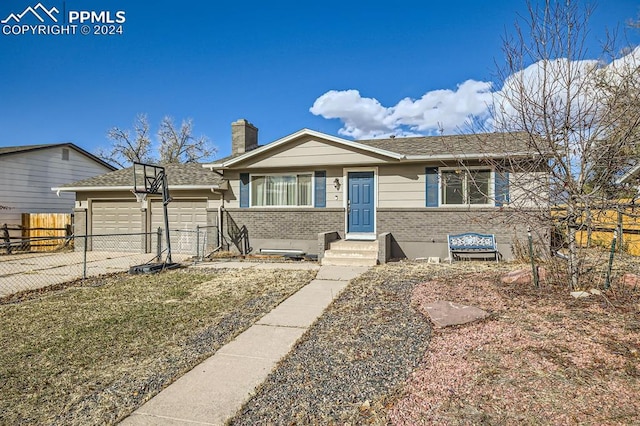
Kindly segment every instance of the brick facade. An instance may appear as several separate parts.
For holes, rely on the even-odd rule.
[[[305,243],[299,246],[312,254],[316,248],[310,251],[308,247],[316,247],[319,232],[337,231],[344,237],[344,209],[315,209],[311,208],[297,209],[284,209],[252,208],[250,209],[224,209],[229,216],[239,227],[246,226],[250,245],[256,253],[261,248],[281,248],[273,246],[278,244],[288,247],[295,247],[294,243],[283,245],[283,241]],[[226,216],[223,220],[223,231],[226,237],[230,236]],[[267,243],[274,240],[274,244]]]
[[[390,232],[396,241],[437,242],[442,242],[446,243],[448,234],[456,234],[468,232],[495,234],[497,240],[506,241],[511,240],[520,226],[515,225],[513,214],[506,211],[499,211],[494,209],[472,210],[461,210],[437,208],[425,209],[378,209],[377,216],[377,233]]]
[[[470,232],[494,234],[503,258],[507,259],[512,257],[511,246],[515,239],[523,241],[526,236],[526,226],[518,223],[513,212],[495,209],[480,209],[476,210],[443,208],[393,209],[378,208],[376,218],[378,236],[389,234],[383,242],[385,246],[382,255],[385,259],[407,257],[411,258],[435,256],[443,258],[447,256],[447,235]],[[252,209],[229,209],[225,210],[238,226],[246,226],[250,245],[256,253],[262,248],[287,248],[304,247],[306,252],[313,253],[318,245],[318,234],[329,232],[337,232],[343,239],[345,234],[344,209]],[[228,224],[223,224],[223,232],[228,237]]]
[[[397,258],[408,257],[427,257],[434,256],[444,258],[448,256],[447,245],[447,235],[456,234],[472,232],[490,234],[494,234],[502,257],[506,259],[512,258],[512,244],[517,240],[522,243],[526,238],[526,231],[527,227],[513,211],[494,209],[456,209],[438,208],[406,209],[377,209],[377,228],[378,234],[385,232],[391,233],[393,240],[391,257]]]

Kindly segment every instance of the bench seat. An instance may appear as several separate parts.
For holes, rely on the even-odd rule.
[[[454,259],[459,258],[465,254],[470,256],[473,255],[488,255],[486,257],[494,257],[497,263],[499,260],[499,251],[498,251],[495,239],[495,235],[491,234],[467,233],[462,234],[448,235],[448,246],[450,263],[452,263]]]

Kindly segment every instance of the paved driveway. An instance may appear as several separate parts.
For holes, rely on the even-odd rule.
[[[0,297],[6,296],[21,291],[37,289],[52,285],[74,280],[83,277],[84,267],[84,254],[80,252],[68,252],[64,253],[37,253],[10,255],[0,255]],[[108,273],[126,271],[132,266],[146,263],[153,260],[154,255],[149,253],[145,254],[114,252],[101,252],[93,251],[87,252],[86,273],[87,277]],[[171,259],[175,262],[184,261],[188,256],[173,255]]]

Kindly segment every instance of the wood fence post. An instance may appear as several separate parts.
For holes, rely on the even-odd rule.
[[[3,230],[3,238],[6,245],[6,250],[7,254],[11,254],[11,243],[7,224],[5,223],[2,228]]]
[[[617,216],[617,225],[616,229],[617,233],[617,248],[619,252],[622,252],[623,246],[623,215],[622,211],[618,209]]]

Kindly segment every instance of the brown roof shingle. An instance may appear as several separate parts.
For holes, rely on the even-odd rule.
[[[210,170],[202,167],[201,163],[188,163],[184,164],[168,164],[164,165],[169,186],[198,185],[216,185],[221,184],[223,180],[221,176]],[[133,167],[129,167],[72,183],[62,186],[62,188],[99,187],[129,187],[133,188],[134,182],[134,176]]]
[[[63,143],[45,144],[33,145],[29,145],[6,147],[0,147],[0,156],[27,152],[60,147],[65,147],[73,149],[110,169],[115,170],[115,167],[102,159],[96,156],[74,144],[69,142]]]
[[[490,154],[500,154],[531,152],[527,133],[481,133],[479,134],[471,134],[417,137],[364,140],[358,140],[354,142],[408,156],[444,156],[448,155],[483,156]]]

